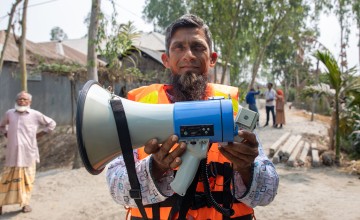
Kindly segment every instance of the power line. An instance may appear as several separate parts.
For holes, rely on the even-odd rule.
[[[37,6],[46,4],[51,3],[56,1],[60,1],[58,0],[51,0],[43,2],[42,2],[26,6],[28,7],[26,8],[29,8]],[[1,17],[0,18],[1,20],[4,19],[10,15],[8,14],[5,15]],[[24,7],[23,7],[16,9],[15,13],[16,12],[20,10],[24,9]]]

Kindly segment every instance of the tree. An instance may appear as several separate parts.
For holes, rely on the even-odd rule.
[[[334,129],[335,129],[335,163],[339,165],[340,163],[340,112],[341,104],[344,103],[346,98],[348,98],[349,93],[356,92],[359,96],[360,88],[360,81],[358,77],[357,80],[351,80],[351,73],[356,72],[355,68],[352,68],[344,72],[342,72],[334,57],[327,51],[323,52],[317,51],[314,56],[321,61],[325,66],[327,70],[326,74],[328,77],[330,88],[334,90],[333,98],[334,104],[335,125]],[[359,101],[359,97],[354,97],[357,98]]]
[[[146,0],[145,2],[145,6],[143,10],[144,18],[145,18],[147,22],[152,22],[154,26],[154,30],[161,33],[165,30],[165,29],[170,23],[184,14],[188,11],[187,6],[187,1],[185,0]]]
[[[352,9],[353,13],[354,13],[357,25],[358,33],[358,48],[359,54],[358,53],[359,62],[359,66],[360,64],[360,2],[356,0],[353,0]]]
[[[92,0],[91,14],[89,30],[88,35],[88,44],[87,65],[87,75],[88,80],[92,79],[98,81],[97,64],[97,55],[96,50],[98,39],[97,35],[99,26],[99,22],[101,14],[100,5],[101,7],[101,0]]]
[[[8,40],[9,39],[9,35],[13,24],[12,23],[16,8],[18,5],[22,0],[17,0],[12,6],[9,16],[8,25],[6,32],[5,40],[3,46],[1,53],[0,62],[0,75],[1,75],[4,59],[6,49]]]
[[[27,86],[27,82],[26,55],[26,28],[27,28],[26,24],[27,12],[28,0],[24,0],[23,7],[23,12],[21,22],[20,20],[21,26],[21,35],[18,47],[19,47],[19,61],[21,76],[21,82],[22,80],[21,86],[23,91],[28,91]]]
[[[294,31],[300,32],[304,28],[308,14],[308,8],[305,2],[290,0],[285,1],[279,0],[233,0],[229,1],[211,0],[205,0],[193,1],[185,0],[181,1],[181,7],[171,7],[161,1],[150,0],[146,2],[147,4],[144,10],[144,16],[157,23],[157,27],[162,30],[166,27],[164,24],[174,19],[171,14],[165,12],[178,9],[173,14],[177,15],[186,12],[196,14],[203,18],[209,26],[212,32],[214,41],[214,49],[219,53],[219,57],[222,63],[223,70],[222,81],[224,78],[224,74],[231,61],[231,76],[240,76],[239,72],[234,72],[241,70],[242,65],[252,69],[252,77],[251,84],[253,84],[264,59],[268,47],[273,40],[282,36],[287,36]],[[235,77],[231,82],[239,82]],[[270,56],[265,60],[272,60]]]
[[[62,41],[68,39],[68,37],[66,33],[65,33],[63,29],[57,26],[51,29],[50,36],[51,36],[50,40],[53,41]]]
[[[132,52],[130,51],[138,51],[132,45],[133,40],[139,37],[139,32],[137,32],[131,21],[126,24],[116,24],[115,19],[112,23],[112,31],[110,34],[106,34],[106,38],[101,41],[105,44],[104,48],[99,45],[98,49],[101,56],[105,59],[107,63],[106,72],[108,78],[114,88],[114,83],[122,80],[126,81],[126,73],[131,73],[131,71],[129,70],[122,71],[122,60],[126,59],[130,59],[136,67],[136,62],[129,56]]]

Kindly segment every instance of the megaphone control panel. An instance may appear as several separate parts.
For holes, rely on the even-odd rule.
[[[194,125],[190,126],[180,126],[180,138],[197,137],[203,137],[214,136],[214,126],[212,125]]]

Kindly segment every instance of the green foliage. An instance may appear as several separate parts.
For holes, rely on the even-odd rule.
[[[305,28],[310,6],[301,1],[296,1],[268,0],[264,1],[254,0],[231,0],[227,1],[213,0],[206,0],[190,1],[188,0],[176,1],[176,7],[174,1],[154,0],[147,0],[143,13],[148,20],[155,22],[157,30],[163,31],[169,23],[179,17],[186,12],[188,12],[198,15],[203,18],[210,28],[213,35],[214,43],[214,50],[219,53],[222,63],[223,71],[230,67],[231,79],[231,83],[236,86],[243,81],[248,81],[255,78],[263,60],[275,62],[271,67],[267,61],[263,67],[268,67],[281,68],[278,72],[284,74],[292,74],[291,70],[286,68],[295,62],[292,62],[297,50],[297,43],[301,37],[299,36],[304,32],[313,33]],[[278,67],[276,61],[282,61],[285,66]],[[270,46],[273,41],[277,41],[277,46],[274,45]],[[270,48],[271,52],[264,54]]]
[[[75,63],[71,64],[53,63],[41,63],[32,71],[42,72],[46,72],[55,73],[63,75],[66,75],[72,73],[86,72],[86,68],[85,67]]]
[[[325,66],[327,70],[326,75],[328,76],[329,84],[330,88],[334,90],[330,97],[330,92],[323,91],[329,98],[333,100],[335,113],[335,117],[336,145],[336,157],[339,161],[340,147],[340,140],[348,139],[350,135],[353,135],[354,127],[357,127],[358,121],[357,119],[359,110],[360,102],[360,76],[354,76],[354,73],[356,73],[356,69],[352,68],[344,72],[341,71],[335,59],[328,51],[324,52],[317,51],[314,56],[319,59]],[[345,146],[346,142],[342,142]],[[332,91],[329,88],[328,91]],[[352,140],[356,142],[356,139]]]
[[[145,2],[145,6],[143,10],[144,18],[145,16],[146,21],[151,22],[154,24],[154,30],[158,32],[163,33],[166,27],[173,21],[181,16],[187,12],[186,1],[182,0],[146,0]]]
[[[50,36],[51,36],[50,40],[53,41],[62,41],[68,39],[68,37],[66,33],[65,33],[63,29],[57,26],[51,29]]]

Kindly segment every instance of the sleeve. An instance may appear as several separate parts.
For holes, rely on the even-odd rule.
[[[40,113],[39,122],[41,125],[45,126],[45,127],[44,131],[48,133],[54,130],[56,126],[56,122],[52,119],[49,117],[45,116],[45,115]]]
[[[6,112],[1,120],[0,125],[0,133],[3,134],[7,133],[7,129],[6,126],[8,123],[8,112]]]
[[[174,172],[170,170],[158,181],[154,181],[151,172],[152,157],[149,156],[141,160],[138,159],[138,155],[136,150],[134,150],[134,155],[136,172],[141,188],[142,201],[143,205],[158,203],[163,201],[174,193],[169,184],[174,178]],[[127,171],[124,160],[122,155],[111,162],[108,167],[106,177],[107,183],[112,197],[117,203],[128,206],[133,207],[137,207],[135,201],[130,197],[129,192],[131,188],[129,180]]]
[[[234,174],[235,194],[235,198],[240,201],[253,208],[257,206],[263,206],[267,205],[273,201],[277,193],[279,182],[279,177],[273,164],[264,153],[261,143],[258,138],[259,146],[259,155],[255,159],[253,166],[252,180],[249,189],[245,186],[239,173],[235,171]]]

